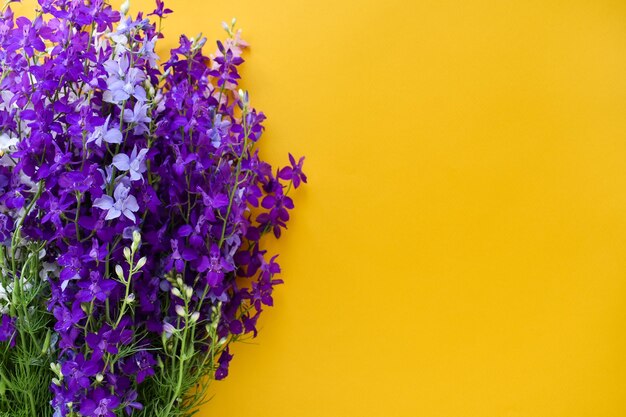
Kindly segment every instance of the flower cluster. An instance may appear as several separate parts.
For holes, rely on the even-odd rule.
[[[289,155],[290,165],[276,170],[260,158],[257,150],[265,116],[252,107],[247,92],[238,89],[243,51],[247,46],[233,24],[224,26],[229,36],[211,56],[202,52],[207,39],[183,37],[162,65],[155,51],[163,18],[172,12],[159,0],[152,14],[131,16],[126,3],[118,13],[104,0],[40,0],[35,18],[15,17],[8,6],[0,15],[0,235],[8,259],[0,287],[0,343],[10,350],[25,333],[16,323],[21,313],[10,308],[16,282],[30,282],[20,265],[37,260],[38,291],[46,291],[45,306],[49,313],[48,350],[55,352],[51,371],[51,408],[56,416],[189,416],[202,398],[206,377],[220,379],[228,375],[229,344],[245,335],[256,335],[257,320],[264,307],[272,304],[272,293],[280,268],[275,257],[266,253],[260,241],[267,232],[279,237],[295,204],[287,193],[307,181],[300,161]],[[32,241],[38,243],[36,257],[26,257]],[[10,374],[11,364],[0,364]],[[32,415],[47,415],[34,409]]]

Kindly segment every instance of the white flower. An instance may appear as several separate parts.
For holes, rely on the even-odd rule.
[[[16,150],[15,149],[15,148],[19,141],[19,139],[15,137],[12,137],[5,133],[1,133],[3,134],[0,134],[0,155],[2,155],[7,152]]]

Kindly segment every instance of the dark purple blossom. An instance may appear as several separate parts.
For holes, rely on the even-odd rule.
[[[80,413],[86,417],[116,417],[115,410],[120,404],[120,399],[114,395],[110,395],[105,389],[99,387],[93,390],[89,397],[82,402],[80,408]]]
[[[278,177],[284,180],[292,181],[294,188],[298,188],[301,182],[307,183],[307,178],[302,169],[305,157],[301,157],[299,161],[296,164],[295,158],[289,153],[289,158],[291,166],[286,167],[282,168],[279,172]]]
[[[16,342],[15,339],[15,335],[16,331],[15,326],[15,318],[7,315],[2,315],[2,318],[0,322],[0,342],[5,342],[9,341],[10,346],[14,347]]]
[[[54,326],[54,330],[62,333],[66,332],[71,329],[74,325],[78,324],[85,316],[85,314],[81,307],[80,303],[77,301],[73,303],[72,308],[68,308],[62,305],[58,305],[54,307],[53,314],[57,321]]]

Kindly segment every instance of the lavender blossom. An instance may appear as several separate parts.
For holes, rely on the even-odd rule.
[[[131,189],[120,182],[115,189],[113,198],[107,195],[101,197],[94,200],[93,206],[108,211],[104,220],[110,220],[115,219],[123,215],[135,223],[136,219],[134,212],[139,211],[139,206],[135,197],[129,194]]]

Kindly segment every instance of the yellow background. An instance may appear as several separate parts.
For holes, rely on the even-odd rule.
[[[275,163],[285,162],[287,151],[305,155],[310,184],[295,193],[297,207],[287,235],[272,249],[280,252],[286,284],[277,290],[275,308],[267,312],[254,345],[237,345],[229,379],[212,387],[213,398],[200,416],[320,417],[626,417],[626,7],[625,1],[351,0],[335,1],[169,0],[176,12],[165,24],[169,47],[181,32],[193,35],[202,30],[211,40],[222,36],[220,22],[236,16],[251,47],[243,73],[254,104],[268,114],[265,156]],[[151,1],[134,1],[132,11],[153,6]]]

